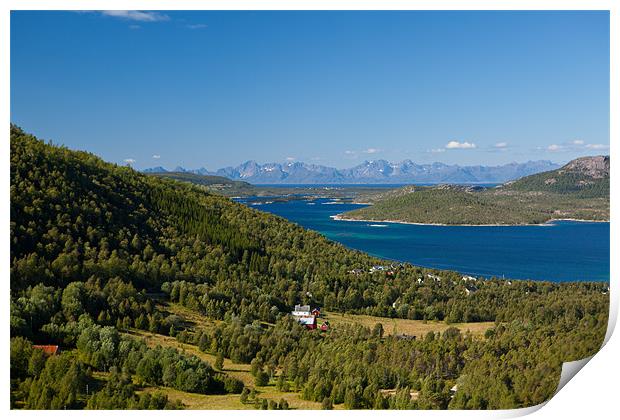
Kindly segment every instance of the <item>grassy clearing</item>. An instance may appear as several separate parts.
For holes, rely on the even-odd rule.
[[[214,395],[204,395],[185,392],[165,387],[148,387],[140,391],[145,392],[163,392],[172,400],[180,400],[186,409],[205,410],[251,410],[256,409],[252,401],[245,404],[241,403],[239,394]],[[296,393],[285,393],[275,390],[275,387],[260,387],[258,394],[259,400],[264,398],[278,402],[283,398],[288,402],[290,409],[300,409],[304,410],[317,409],[322,408],[320,403],[302,400]],[[336,405],[335,409],[342,408]]]
[[[148,346],[154,347],[158,345],[175,348],[188,354],[196,356],[202,360],[208,362],[211,366],[215,365],[216,356],[214,355],[201,352],[196,345],[178,342],[175,338],[158,334],[148,332],[141,330],[131,330],[131,335],[145,340]],[[223,372],[242,381],[247,387],[254,387],[254,379],[250,372],[250,365],[233,363],[231,359],[225,358]]]
[[[296,392],[282,392],[277,390],[273,384],[257,388],[254,384],[254,377],[250,374],[250,364],[233,363],[231,359],[225,358],[223,372],[242,381],[246,387],[256,389],[259,398],[265,398],[279,402],[281,398],[287,400],[291,409],[320,409],[321,403],[302,400]],[[242,404],[239,398],[241,394],[213,395],[205,395],[185,392],[165,387],[149,387],[142,390],[150,392],[157,391],[163,392],[172,400],[180,399],[187,409],[254,409],[254,404]],[[175,348],[188,354],[196,356],[214,366],[216,357],[217,356],[201,352],[195,345],[182,343],[171,337],[139,330],[132,330],[129,334],[140,339],[144,339],[147,345],[154,347],[158,345]],[[180,312],[175,313],[180,316]]]
[[[333,312],[323,314],[324,318],[329,321],[332,326],[347,324],[359,324],[371,328],[377,323],[382,323],[386,335],[399,334],[413,335],[418,337],[422,337],[429,332],[442,332],[451,327],[455,327],[459,329],[464,333],[469,332],[476,336],[483,336],[486,330],[494,326],[494,322],[457,323],[451,324],[438,321],[425,321],[378,317],[367,315],[342,314]]]
[[[224,321],[213,320],[206,317],[197,312],[184,307],[178,303],[174,303],[161,301],[157,305],[159,310],[166,314],[168,313],[176,315],[184,320],[185,327],[192,330],[201,329],[209,330]]]

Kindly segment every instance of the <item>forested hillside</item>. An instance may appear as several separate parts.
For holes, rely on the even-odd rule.
[[[551,396],[557,383],[561,361],[582,358],[595,352],[601,344],[607,323],[608,285],[597,283],[562,284],[465,278],[454,272],[430,270],[406,265],[396,267],[393,273],[368,271],[372,265],[389,263],[348,249],[278,217],[253,210],[190,184],[147,176],[128,168],[105,163],[94,155],[47,144],[11,126],[11,396],[13,407],[36,408],[182,408],[184,403],[168,398],[169,389],[197,395],[239,394],[242,399],[255,390],[220,368],[171,347],[149,347],[135,335],[143,331],[196,344],[202,352],[252,364],[256,382],[293,390],[305,400],[321,402],[325,407],[341,404],[348,408],[506,408],[535,404]],[[372,330],[359,326],[333,328],[326,333],[301,329],[287,315],[296,303],[305,303],[331,311],[447,322],[496,321],[482,340],[455,329],[413,340],[402,340],[378,327]],[[161,306],[171,301],[214,323],[215,327],[195,328],[180,314],[166,312]],[[50,356],[30,344],[60,345],[62,354]],[[453,397],[449,388],[458,383],[458,390]]]
[[[533,191],[575,195],[581,198],[609,198],[610,172],[610,156],[594,156],[575,159],[559,169],[532,175],[505,184],[502,188],[506,190],[519,191]]]
[[[609,155],[576,159],[559,169],[528,176],[494,188],[474,188],[446,185],[434,187],[419,187],[409,186],[381,195],[361,197],[360,201],[373,203],[370,207],[362,208],[339,215],[340,219],[382,221],[386,220],[419,223],[458,225],[463,224],[496,224],[500,225],[529,224],[539,224],[555,219],[578,219],[598,221],[609,220]]]
[[[190,183],[203,186],[209,191],[229,196],[246,195],[257,195],[263,191],[246,182],[242,181],[233,181],[225,177],[210,175],[200,175],[189,172],[145,172],[152,176],[171,179]]]

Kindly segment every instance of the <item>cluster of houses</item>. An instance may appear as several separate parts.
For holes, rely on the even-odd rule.
[[[315,329],[320,328],[321,331],[327,331],[329,328],[329,321],[323,321],[319,328],[317,324],[317,318],[321,316],[320,308],[315,308],[311,310],[309,305],[299,305],[299,303],[291,313],[294,319],[300,324],[311,330]]]
[[[434,280],[436,282],[441,282],[441,277],[438,276],[430,273],[428,273],[427,276],[430,279]]]
[[[400,263],[392,263],[388,266],[380,265],[375,265],[371,267],[368,271],[370,273],[380,272],[384,272],[388,276],[394,276],[396,272],[403,265]],[[359,268],[355,268],[349,271],[350,274],[359,275],[363,274],[365,271]]]

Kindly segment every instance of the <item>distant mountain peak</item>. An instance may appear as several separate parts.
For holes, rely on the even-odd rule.
[[[209,171],[205,168],[190,170],[178,166],[174,171],[208,175],[222,176],[233,180],[241,180],[256,184],[352,184],[367,183],[371,184],[456,183],[502,183],[530,175],[559,168],[561,166],[544,160],[493,166],[463,166],[434,162],[430,164],[418,164],[408,159],[393,163],[383,159],[364,160],[360,165],[345,169],[340,169],[297,161],[275,162],[260,164],[253,160],[248,160],[235,167],[230,166],[213,171]],[[167,172],[163,167],[148,168],[143,172]]]
[[[559,172],[577,172],[596,179],[599,178],[609,177],[610,167],[610,157],[601,155],[599,156],[593,156],[577,158],[569,162],[561,168]]]
[[[148,168],[142,171],[145,173],[159,173],[168,172],[165,168],[161,166],[157,166],[157,167]]]

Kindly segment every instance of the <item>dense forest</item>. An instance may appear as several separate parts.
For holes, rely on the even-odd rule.
[[[358,197],[357,201],[373,203],[371,206],[347,212],[338,216],[342,219],[383,221],[387,220],[417,223],[450,224],[495,224],[504,225],[544,223],[554,219],[579,219],[599,221],[609,220],[609,155],[576,159],[559,169],[528,176],[493,188],[475,188],[462,186],[444,185],[433,187],[408,186],[385,193]]]
[[[349,408],[510,408],[538,404],[553,395],[559,376],[561,362],[590,356],[600,347],[607,326],[608,284],[516,281],[464,277],[454,272],[425,269],[406,264],[370,273],[369,267],[391,263],[348,249],[276,216],[253,210],[195,185],[143,175],[129,168],[106,163],[93,155],[45,143],[11,125],[11,401],[13,408],[184,408],[181,402],[168,397],[167,389],[203,395],[238,394],[243,401],[255,390],[200,358],[168,346],[149,346],[132,332],[143,331],[194,344],[204,353],[251,365],[257,386],[267,382],[328,408],[339,405]],[[327,311],[449,323],[491,321],[496,323],[481,339],[454,328],[410,340],[391,334],[379,323],[372,329],[357,325],[335,327],[326,332],[304,330],[287,315],[295,304],[318,306]],[[161,309],[164,303],[179,305],[214,323],[212,328],[188,328],[182,318]],[[258,408],[287,408],[287,403],[255,399]],[[34,345],[59,345],[62,353],[49,355]]]

